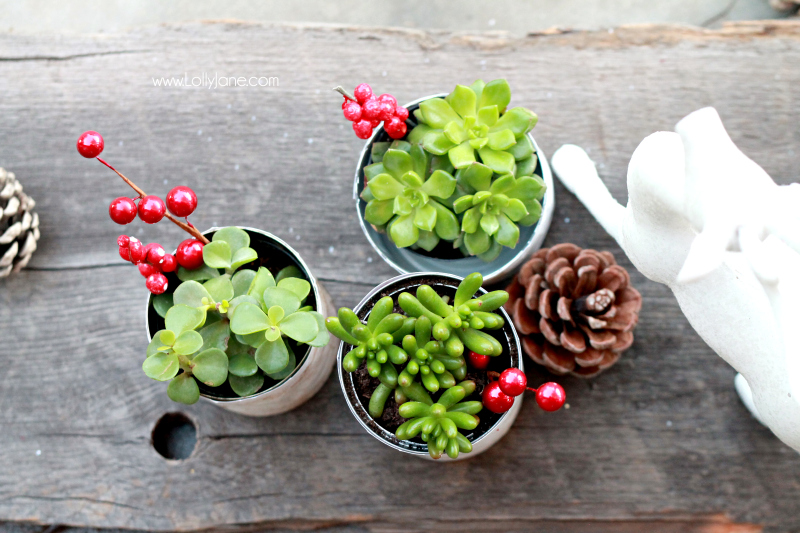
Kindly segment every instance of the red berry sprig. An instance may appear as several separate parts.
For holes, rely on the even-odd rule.
[[[522,394],[527,390],[534,392],[536,396],[536,401],[540,408],[549,412],[557,411],[563,406],[566,400],[566,394],[562,386],[553,382],[548,382],[542,385],[538,389],[527,387],[527,378],[522,370],[515,368],[508,368],[501,373],[493,372],[488,372],[489,377],[493,379],[484,389],[482,396],[482,403],[488,410],[498,414],[506,413],[514,403],[514,398]]]
[[[402,139],[407,131],[406,121],[409,115],[408,109],[398,105],[396,100],[391,94],[383,94],[376,96],[368,84],[362,83],[357,86],[351,96],[340,86],[334,89],[345,97],[342,107],[345,118],[353,123],[352,127],[359,139],[367,139],[372,136],[374,128],[379,126],[382,121],[384,128],[391,139]]]
[[[168,281],[164,273],[175,272],[178,264],[174,256],[165,252],[164,248],[159,243],[153,243],[146,245],[134,237],[122,235],[117,238],[120,257],[136,265],[141,275],[146,278],[146,287],[154,294],[161,294],[165,292],[168,286]]]

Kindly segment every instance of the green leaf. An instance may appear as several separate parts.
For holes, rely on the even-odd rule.
[[[202,283],[191,280],[181,283],[176,289],[173,296],[175,305],[185,305],[191,307],[200,307],[214,301],[211,295]],[[206,304],[202,303],[203,298],[206,298]],[[222,278],[214,278],[213,281]]]
[[[207,348],[214,348],[226,351],[229,345],[231,333],[228,321],[218,321],[218,322],[205,326],[199,330],[203,343],[202,347]]]
[[[473,195],[466,195],[457,199],[454,203],[454,207],[455,213],[459,214],[463,212],[473,206]]]
[[[173,332],[178,336],[185,331],[193,330],[202,325],[205,315],[201,310],[185,305],[174,305],[168,312],[165,318],[165,325],[167,329]]]
[[[224,300],[230,301],[234,296],[234,288],[230,279],[229,276],[225,275],[218,278],[215,278],[204,283],[203,286],[210,295],[214,302],[220,303]]]
[[[487,147],[484,147],[479,152],[480,156],[483,163],[495,172],[500,174],[513,173],[515,162],[514,158],[510,153],[502,151],[497,151]]]
[[[262,344],[257,350],[255,356],[255,361],[260,368],[267,374],[275,373],[284,369],[289,362],[289,352],[281,337],[275,341],[268,341]]]
[[[269,309],[267,314],[270,321],[272,325],[278,325],[283,318],[284,318],[285,314],[284,310],[279,306],[274,306]]]
[[[250,237],[247,232],[237,227],[225,227],[215,232],[214,236],[212,238],[212,242],[223,242],[228,243],[231,254],[235,254],[239,250],[250,246]]]
[[[469,136],[463,125],[454,121],[447,124],[443,130],[444,134],[449,141],[455,145],[461,144],[463,142],[469,139]]]
[[[529,214],[522,219],[518,221],[518,224],[524,226],[530,226],[536,223],[540,219],[542,212],[542,207],[539,201],[535,200],[526,205],[528,210]]]
[[[315,338],[308,342],[309,346],[318,347],[326,346],[330,340],[330,336],[325,325],[325,320],[321,313],[314,311],[307,312],[314,317],[317,323],[318,332]]]
[[[266,267],[260,267],[248,290],[247,294],[257,299],[260,305],[263,301],[263,293],[266,288],[276,286],[276,282],[271,273]]]
[[[447,138],[443,131],[439,130],[430,130],[425,135],[422,140],[423,147],[426,151],[435,155],[444,155],[456,145]]]
[[[473,207],[464,213],[462,220],[462,230],[468,234],[474,233],[478,230],[480,222],[482,215],[478,207]]]
[[[500,194],[504,194],[510,191],[514,190],[517,184],[516,178],[511,174],[507,174],[499,177],[494,181],[489,189],[492,193],[496,195]]]
[[[517,179],[516,186],[506,192],[507,196],[511,198],[517,198],[526,203],[534,199],[539,200],[543,197],[546,187],[543,180],[537,176],[525,176]]]
[[[535,153],[529,157],[518,161],[517,162],[517,168],[515,172],[515,177],[519,178],[533,174],[537,167],[538,163],[538,157]]]
[[[254,375],[258,371],[258,367],[255,362],[254,357],[247,353],[238,353],[229,358],[228,372],[233,375],[240,377],[246,377]]]
[[[402,193],[404,188],[401,183],[388,174],[380,174],[369,182],[368,187],[377,200],[387,200],[392,199]]]
[[[215,348],[211,348],[196,355],[191,362],[192,372],[197,379],[208,386],[215,387],[222,385],[227,380],[228,372],[228,356],[222,351]]]
[[[517,138],[527,133],[534,127],[538,119],[535,113],[525,108],[520,107],[516,107],[503,114],[495,125],[490,128],[490,131],[499,131],[503,129],[510,129]]]
[[[233,318],[236,308],[243,303],[248,302],[260,307],[261,303],[255,297],[248,295],[235,296],[230,302],[227,313],[227,317],[231,319]]]
[[[404,151],[393,149],[391,149],[386,152],[382,162],[384,167],[391,176],[398,180],[405,174],[413,170],[413,164],[410,154]],[[377,194],[376,197],[380,198]]]
[[[511,95],[511,91],[506,79],[497,79],[486,84],[483,88],[481,96],[478,104],[478,108],[482,108],[489,106],[496,105],[502,113],[510,103]]]
[[[394,215],[393,208],[394,200],[379,200],[375,199],[368,202],[366,206],[364,219],[371,224],[380,226],[386,224],[392,217]]]
[[[418,227],[420,230],[427,231],[433,231],[436,221],[436,215],[437,213],[435,209],[432,205],[427,204],[417,208],[414,217],[414,225]]]
[[[485,88],[485,84],[482,79],[477,79],[470,87],[470,89],[475,93],[478,100],[479,102],[484,86]]]
[[[203,337],[196,331],[190,330],[188,331],[184,331],[181,335],[177,337],[173,346],[173,350],[179,355],[190,355],[196,352],[202,348],[204,343]]]
[[[319,332],[319,327],[316,318],[309,312],[296,312],[285,317],[280,323],[280,328],[283,333],[296,341],[306,343],[314,340]]]
[[[281,337],[281,332],[280,328],[276,325],[267,328],[264,333],[265,340],[271,342],[275,341]],[[281,309],[277,306],[274,306],[275,309]]]
[[[499,229],[499,225],[498,217],[492,214],[488,213],[482,216],[480,223],[481,229],[489,235],[493,235]]]
[[[231,283],[234,289],[234,297],[247,294],[247,293],[252,282],[256,275],[256,271],[248,269],[241,270],[233,274],[231,278]]]
[[[412,161],[413,169],[418,175],[423,176],[427,173],[429,162],[429,156],[420,145],[416,144],[411,146],[409,153]]]
[[[435,170],[421,188],[422,191],[429,195],[444,199],[446,199],[453,195],[456,185],[456,179],[450,174],[441,170]]]
[[[507,129],[489,133],[488,138],[488,147],[494,150],[502,151],[507,150],[516,144],[516,139],[513,133],[510,130]]]
[[[464,240],[464,243],[470,255],[478,255],[485,252],[489,249],[491,242],[490,238],[482,229],[478,228],[474,233],[466,233]]]
[[[469,87],[461,85],[456,85],[454,91],[449,94],[446,99],[454,111],[463,117],[472,116],[476,116],[476,108],[477,98],[475,93]]]
[[[433,206],[437,213],[436,220],[435,231],[436,235],[442,239],[450,241],[454,240],[460,233],[460,226],[457,218],[451,210],[432,199],[428,205]]]
[[[414,208],[411,199],[404,194],[398,196],[394,199],[393,206],[393,212],[398,215],[407,215],[411,214]]]
[[[205,245],[203,248],[203,257],[206,265],[213,268],[223,268],[227,269],[231,267],[232,252],[228,243],[223,241],[216,241]]]
[[[278,372],[269,374],[269,377],[277,381],[281,381],[290,376],[295,369],[297,364],[296,356],[288,345],[286,345],[287,350],[289,354],[289,360],[287,364],[284,369]]]
[[[404,174],[399,178],[401,183],[405,186],[413,189],[417,189],[422,186],[423,182],[422,178],[414,171],[409,171]]]
[[[522,201],[515,198],[511,198],[507,206],[502,209],[503,213],[508,216],[510,220],[515,221],[519,221],[523,219],[527,214],[528,216],[528,211]]]
[[[519,227],[505,215],[502,214],[497,217],[499,225],[499,229],[495,237],[498,243],[499,243],[510,248],[515,248],[519,239]]]
[[[168,353],[160,352],[146,358],[142,366],[144,373],[152,379],[159,381],[167,381],[176,376],[180,369],[179,359],[177,355],[173,353]]]
[[[465,141],[460,144],[452,148],[448,151],[448,155],[453,166],[458,169],[468,166],[476,161],[474,150],[469,141]]]
[[[306,277],[300,268],[294,265],[290,265],[281,269],[278,273],[275,278],[276,283],[280,283],[283,279],[290,278],[296,278],[305,279]]]
[[[485,262],[491,262],[498,258],[502,251],[503,247],[496,239],[491,239],[491,244],[488,250],[484,253],[477,255],[481,260]]]
[[[478,163],[474,163],[464,169],[460,179],[476,191],[485,191],[490,189],[491,182],[493,173],[491,168],[483,164]]]
[[[266,310],[276,305],[282,307],[286,315],[290,315],[295,312],[300,308],[301,304],[300,298],[293,292],[281,287],[269,287],[264,292],[263,299]],[[237,316],[239,311],[237,310]]]
[[[181,266],[178,270],[177,276],[182,282],[191,281],[203,281],[214,278],[219,277],[220,275],[219,271],[204,264],[200,267],[193,270],[188,270]]]
[[[439,244],[440,240],[439,236],[433,231],[419,231],[419,238],[415,245],[429,252],[431,251]]]
[[[172,346],[175,340],[175,335],[172,331],[166,330],[160,330],[154,334],[147,348],[146,353],[147,357],[159,353],[159,348]]]
[[[237,334],[246,335],[258,332],[263,331],[269,327],[269,322],[266,314],[257,306],[249,302],[245,302],[238,305],[232,318],[230,324],[231,331]]]
[[[173,294],[164,293],[159,295],[155,295],[152,300],[153,306],[159,316],[165,317],[167,312],[174,304],[173,298]]]
[[[517,141],[508,151],[514,156],[515,160],[519,161],[527,158],[531,156],[533,152],[533,145],[530,138],[526,135],[520,137]]]
[[[478,114],[478,123],[489,127],[493,126],[499,118],[499,108],[495,105],[487,106],[479,109]]]
[[[438,98],[432,98],[432,99],[421,102],[419,109],[421,110],[425,123],[434,128],[444,128],[448,122],[454,121],[461,122],[462,119],[456,112],[444,99]]]
[[[250,376],[244,377],[229,375],[229,382],[234,392],[241,397],[245,397],[254,394],[260,390],[264,383],[264,375],[260,372],[257,373]]]
[[[395,245],[401,248],[409,246],[417,242],[419,235],[419,229],[413,223],[413,216],[410,214],[402,216],[396,217],[389,227],[389,233]]]
[[[199,398],[199,388],[193,376],[184,373],[172,379],[167,388],[167,393],[169,398],[174,401],[182,404],[191,405],[197,402]]]
[[[257,348],[266,341],[263,331],[259,331],[254,333],[244,335],[236,334],[236,340],[242,344],[250,347]]]
[[[247,247],[238,250],[234,253],[231,262],[231,269],[236,270],[246,264],[258,259],[257,253],[254,249]]]
[[[307,280],[298,278],[287,278],[278,282],[278,287],[289,290],[290,291],[297,295],[301,302],[305,301],[311,290],[311,285]]]
[[[373,162],[378,162],[382,161],[383,156],[390,147],[391,143],[389,142],[374,142],[371,148],[371,154]]]
[[[423,123],[420,123],[410,131],[406,137],[408,141],[414,144],[421,144],[426,134],[431,131],[431,127]]]
[[[366,182],[368,182],[378,175],[386,172],[384,167],[382,163],[377,163],[364,167],[364,175],[366,179]]]

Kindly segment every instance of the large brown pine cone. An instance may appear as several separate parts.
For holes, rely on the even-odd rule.
[[[36,248],[39,237],[39,218],[32,210],[36,204],[32,199],[23,193],[21,184],[16,180],[14,174],[0,168],[0,278],[7,277],[10,273],[19,271],[27,264]]]
[[[632,331],[637,324],[642,302],[641,295],[631,286],[628,272],[616,263],[612,254],[606,251],[584,250],[573,244],[565,243],[546,249],[541,249],[525,264],[507,289],[510,296],[505,308],[512,317],[526,353],[537,363],[560,375],[569,374],[585,378],[593,377],[616,363],[623,351],[630,347],[633,341]]]

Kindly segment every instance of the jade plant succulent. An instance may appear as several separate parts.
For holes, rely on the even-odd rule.
[[[421,436],[433,458],[440,458],[444,453],[453,458],[471,450],[471,444],[458,430],[474,430],[480,420],[475,416],[481,409],[481,401],[461,401],[475,392],[476,384],[466,378],[465,346],[472,352],[490,357],[499,356],[504,347],[493,337],[481,330],[502,328],[504,319],[493,312],[508,300],[506,291],[496,291],[475,297],[483,282],[481,274],[475,273],[466,277],[457,288],[451,305],[429,285],[419,285],[415,296],[405,292],[399,294],[397,302],[406,315],[394,312],[395,302],[391,296],[383,297],[374,304],[364,324],[351,309],[341,307],[337,317],[329,317],[325,321],[328,331],[352,347],[343,358],[343,368],[348,372],[356,372],[363,366],[371,377],[379,379],[379,383],[371,393],[368,408],[369,415],[376,419],[382,416],[388,399],[393,393],[401,417],[409,419],[396,430],[397,437],[403,440]]]
[[[475,255],[488,262],[496,259],[504,247],[516,248],[520,235],[520,226],[531,226],[540,219],[545,188],[544,180],[537,175],[538,157],[528,134],[538,121],[536,114],[523,107],[508,108],[512,93],[506,80],[500,79],[485,83],[479,79],[470,86],[458,85],[447,97],[423,100],[413,114],[410,131],[405,127],[409,112],[390,95],[375,96],[367,84],[358,85],[353,97],[339,86],[338,91],[344,95],[343,112],[361,138],[368,138],[381,119],[392,142],[372,142],[371,163],[363,168],[365,182],[361,198],[367,202],[364,217],[377,231],[387,233],[396,246],[432,252],[444,242],[467,256]]]

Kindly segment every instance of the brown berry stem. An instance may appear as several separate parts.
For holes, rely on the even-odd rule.
[[[210,241],[200,233],[193,225],[182,222],[166,211],[165,215],[168,219],[190,234],[196,239],[207,245]],[[129,179],[101,158],[96,156],[97,160],[113,171],[134,190],[138,194],[141,199],[148,195]]]
[[[332,89],[337,92],[338,92],[343,96],[348,99],[352,101],[357,101],[355,97],[349,93],[341,86],[338,86]]]

